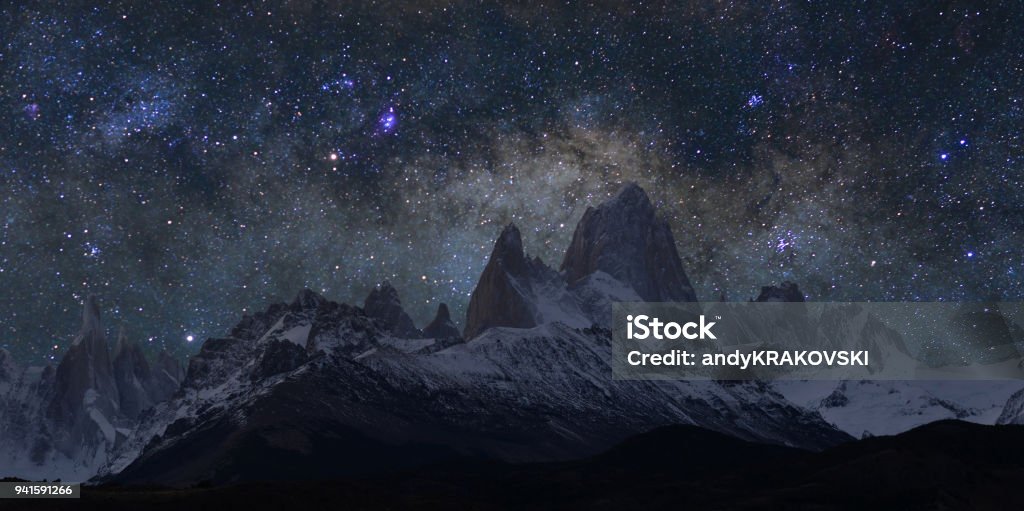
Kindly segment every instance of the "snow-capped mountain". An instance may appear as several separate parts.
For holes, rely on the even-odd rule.
[[[627,437],[667,424],[690,424],[755,441],[820,449],[856,436],[890,434],[942,418],[958,418],[983,422],[1021,422],[1024,399],[1015,382],[880,382],[874,381],[745,383],[612,380],[610,365],[610,311],[613,301],[697,300],[681,264],[672,234],[641,188],[630,184],[608,201],[586,212],[558,271],[526,253],[520,231],[512,224],[502,230],[472,296],[462,332],[443,303],[432,321],[420,331],[403,308],[397,290],[386,281],[373,289],[361,308],[334,302],[306,289],[288,303],[271,304],[265,311],[243,317],[226,337],[207,339],[185,370],[165,352],[151,362],[123,332],[110,352],[95,298],[85,300],[82,331],[57,367],[21,369],[0,349],[0,466],[21,477],[84,480],[98,471],[105,480],[191,484],[200,481],[325,477],[349,473],[367,473],[466,457],[521,461],[569,459],[595,453]],[[813,343],[829,343],[854,331],[866,349],[903,349],[898,335],[860,307],[827,304],[812,317],[800,310],[779,321],[738,326],[754,337],[815,331]],[[795,283],[764,287],[757,301],[803,302],[803,297]]]
[[[847,438],[812,414],[790,404],[765,385],[635,381],[612,381],[609,374],[610,332],[599,328],[582,329],[555,322],[528,329],[494,327],[472,340],[444,347],[429,339],[396,339],[360,309],[327,301],[308,309],[295,303],[271,307],[278,317],[266,333],[246,339],[209,339],[191,364],[180,394],[156,407],[106,471],[120,482],[158,481],[176,483],[263,478],[303,478],[380,470],[462,457],[477,457],[519,461],[566,459],[594,453],[633,434],[666,424],[693,424],[753,440],[808,447],[825,447]]]
[[[561,266],[567,280],[572,285],[578,284],[597,272],[602,272],[632,289],[645,302],[697,302],[696,295],[683,269],[671,229],[665,220],[657,216],[655,208],[641,187],[632,182],[626,185],[610,200],[596,207],[588,208],[577,226]]]
[[[304,289],[291,303],[273,304],[264,312],[244,317],[226,338],[208,339],[192,360],[180,391],[171,399],[154,407],[102,472],[107,478],[125,482],[155,481],[181,483],[268,478],[304,478],[381,470],[464,457],[521,461],[563,459],[595,453],[631,435],[665,424],[692,424],[752,440],[816,449],[849,439],[813,413],[791,404],[766,384],[611,380],[609,314],[612,301],[642,299],[634,284],[648,297],[695,299],[675,250],[675,243],[641,189],[633,185],[584,216],[562,271],[555,271],[536,258],[526,256],[519,230],[511,224],[502,231],[470,301],[464,339],[446,334],[424,339],[412,328],[395,329],[396,318],[406,317],[397,295],[382,285],[377,295],[386,295],[387,315],[337,303]],[[657,260],[635,259],[636,245],[616,242],[636,235],[642,254],[659,254]],[[434,323],[455,325],[440,311]]]
[[[380,323],[386,327],[388,331],[398,337],[407,338],[415,338],[422,337],[422,332],[416,328],[412,319],[403,308],[397,291],[388,281],[384,281],[370,291],[364,302],[363,309],[370,317],[378,319]]]
[[[1024,424],[1024,388],[1021,388],[1007,399],[995,423],[998,424]]]
[[[487,264],[473,293],[468,307],[465,337],[469,340],[489,328],[498,326],[528,328],[556,321],[572,326],[586,327],[595,324],[608,328],[612,301],[696,301],[696,295],[683,269],[669,225],[658,216],[646,193],[637,185],[631,183],[623,187],[614,197],[598,206],[588,208],[574,231],[573,239],[563,259],[560,271],[555,271],[537,257],[531,258],[525,254],[520,232],[515,225],[509,225],[500,234]]]
[[[81,330],[57,366],[18,368],[10,363],[7,352],[0,353],[0,463],[11,475],[48,479],[85,480],[107,461],[107,454],[132,431],[138,413],[170,396],[178,387],[181,374],[180,365],[166,353],[162,354],[155,372],[139,347],[121,334],[112,357],[100,319],[99,303],[92,295],[85,300]]]
[[[1024,383],[1016,381],[885,381],[850,380],[841,382],[823,381],[779,381],[772,385],[792,402],[818,412],[825,420],[855,437],[898,434],[924,424],[945,419],[957,419],[984,424],[1003,423],[1004,406],[1014,393],[1024,387]]]
[[[958,419],[985,424],[994,424],[1008,398],[1024,384],[1016,381],[903,381],[850,379],[842,381],[775,381],[773,387],[792,402],[817,412],[829,423],[855,437],[898,434],[924,424],[945,419]],[[900,335],[862,307],[855,304],[824,304],[818,317],[792,317],[787,320],[805,323],[795,328],[790,324],[759,322],[777,328],[769,335],[794,337],[794,332],[815,332],[806,338],[816,346],[841,349],[848,345],[838,339],[854,338],[860,340],[859,349],[890,351],[883,356],[871,355],[875,361],[911,361]],[[785,282],[778,286],[765,286],[755,301],[805,302],[804,296],[795,283]]]

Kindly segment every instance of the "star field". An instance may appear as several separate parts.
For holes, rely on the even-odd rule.
[[[813,300],[1017,300],[1023,295],[1024,247],[1024,10],[1010,2],[713,2],[548,4],[541,7],[454,2],[227,3],[180,1],[0,7],[0,287],[0,346],[35,364],[61,354],[77,330],[79,305],[85,293],[99,294],[108,327],[123,325],[134,340],[188,355],[208,336],[223,335],[240,316],[309,287],[333,299],[360,304],[373,283],[389,278],[421,327],[444,300],[458,322],[500,227],[513,220],[523,229],[526,249],[556,267],[585,208],[610,196],[624,180],[642,184],[672,223],[685,268],[701,299],[746,300],[762,286],[790,278]]]

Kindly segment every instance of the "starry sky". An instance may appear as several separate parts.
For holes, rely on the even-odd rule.
[[[421,327],[444,300],[458,322],[499,230],[511,220],[522,228],[526,249],[556,267],[585,208],[610,196],[624,180],[640,182],[672,224],[684,265],[702,300],[746,300],[762,286],[791,278],[814,300],[1018,300],[1024,293],[1024,140],[1024,9],[1012,2],[753,2],[741,1],[544,3],[527,8],[517,2],[175,2],[25,2],[0,6],[0,288],[0,345],[29,363],[43,362],[63,352],[78,329],[80,302],[89,292],[100,296],[108,329],[122,327],[136,341],[187,356],[208,336],[224,335],[240,316],[309,287],[337,300],[360,304],[373,283],[389,278]]]

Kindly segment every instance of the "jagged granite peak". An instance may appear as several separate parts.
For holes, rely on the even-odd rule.
[[[289,310],[290,306],[285,303],[273,303],[264,311],[258,311],[253,314],[244,314],[242,318],[232,329],[229,334],[230,338],[255,341],[261,337],[265,332],[272,327],[282,314]]]
[[[112,363],[114,377],[118,392],[120,413],[129,418],[136,418],[140,412],[152,406],[154,400],[151,394],[152,380],[152,373],[150,365],[139,344],[128,339],[123,326],[119,332]]]
[[[525,274],[528,268],[528,259],[524,251],[522,239],[520,231],[514,223],[510,223],[503,229],[495,243],[490,259],[498,264],[511,275],[516,276],[521,276]]]
[[[635,183],[628,183],[611,199],[595,207],[589,207],[578,224],[560,268],[565,274],[569,284],[574,285],[595,272],[602,271],[632,288],[644,301],[661,302],[688,302],[697,300],[695,292],[683,269],[670,226],[664,219],[657,216],[655,208],[642,188]]]
[[[95,335],[103,336],[98,299],[95,295],[89,294],[83,302],[82,325],[79,335],[74,342],[77,343],[82,340],[93,337]]]
[[[669,423],[693,424],[752,440],[813,448],[831,446],[849,439],[814,415],[786,402],[782,397],[757,384],[722,385],[712,382],[614,381],[610,377],[611,335],[609,330],[573,328],[554,322],[529,330],[491,328],[472,341],[424,351],[404,349],[434,340],[396,339],[362,314],[339,309],[339,319],[350,323],[342,329],[323,332],[335,342],[317,342],[317,352],[293,369],[255,379],[248,376],[253,361],[275,345],[235,342],[207,343],[194,361],[220,353],[223,360],[236,358],[228,352],[249,346],[253,352],[236,352],[240,359],[222,366],[226,372],[206,375],[146,416],[113,463],[103,469],[112,482],[186,485],[210,479],[213,483],[284,478],[326,479],[341,474],[361,474],[434,464],[465,456],[518,462],[563,460],[592,455],[629,436]],[[367,341],[355,351],[337,349],[359,334]],[[194,456],[196,446],[204,446],[202,456]]]
[[[56,366],[30,367],[18,371],[14,379],[6,382],[0,374],[0,466],[29,479],[56,479],[83,481],[94,475],[114,448],[126,441],[144,411],[165,400],[177,390],[179,377],[167,377],[158,383],[141,344],[132,341],[122,327],[111,353],[104,331],[98,299],[89,296],[83,302],[82,323],[78,334]],[[5,351],[0,351],[0,373],[7,367]]]
[[[423,330],[424,337],[429,338],[445,338],[460,337],[461,333],[451,319],[449,309],[446,303],[441,303],[434,318]]]
[[[511,223],[502,230],[496,241],[489,259],[471,296],[468,308],[464,338],[471,339],[489,328],[498,327],[531,328],[538,324],[531,302],[527,296],[531,284],[530,279],[531,268],[535,266],[525,255],[520,230]]]
[[[71,458],[81,457],[82,453],[99,452],[107,448],[101,444],[113,445],[116,435],[111,422],[119,413],[119,396],[108,347],[102,327],[98,302],[95,296],[89,295],[83,305],[83,324],[80,332],[57,367],[54,380],[53,395],[48,405],[46,415],[54,423],[59,434],[55,440],[57,450]]]
[[[161,349],[156,356],[155,367],[158,372],[164,372],[175,382],[175,386],[183,380],[185,375],[185,369],[181,362],[170,354],[166,349]]]
[[[118,334],[114,348],[111,354],[111,359],[115,360],[122,355],[123,352],[134,347],[132,342],[128,340],[125,327],[122,324],[118,329]]]
[[[797,284],[789,281],[784,281],[778,286],[763,286],[759,295],[754,301],[759,302],[805,302],[805,296],[800,290]]]
[[[1024,388],[1015,393],[1008,399],[995,423],[1003,425],[1010,424],[1024,424]]]
[[[292,310],[303,310],[319,308],[328,302],[326,298],[308,288],[303,288],[297,295],[291,304]]]
[[[415,326],[413,321],[403,308],[397,290],[385,279],[370,292],[364,302],[364,309],[367,315],[382,322],[389,331],[399,337],[406,338],[419,338],[423,335]]]

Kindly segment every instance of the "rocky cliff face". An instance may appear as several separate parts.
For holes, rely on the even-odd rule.
[[[94,296],[89,296],[84,304],[82,329],[57,367],[54,385],[54,393],[47,410],[47,417],[54,422],[54,439],[58,450],[70,457],[89,456],[104,449],[104,444],[112,445],[117,434],[111,420],[119,414],[120,398],[107,343],[101,322],[98,301]]]
[[[577,226],[561,266],[569,284],[573,285],[597,271],[601,271],[632,288],[642,300],[654,302],[692,302],[698,299],[683,269],[668,222],[656,216],[656,211],[645,192],[637,184],[627,184],[610,200],[594,208],[588,208]]]
[[[120,413],[129,418],[134,418],[143,410],[152,406],[149,389],[153,376],[149,363],[138,344],[127,339],[125,332],[122,327],[115,346],[112,365],[115,382],[118,389]]]
[[[461,334],[457,327],[451,319],[449,310],[447,304],[441,303],[433,320],[424,328],[423,333],[424,337],[429,338],[459,338]]]
[[[1024,424],[1024,387],[1009,397],[997,419],[997,424]]]
[[[557,321],[573,327],[609,326],[612,301],[696,301],[696,296],[684,271],[668,223],[656,216],[654,207],[643,190],[635,184],[628,184],[608,201],[594,208],[589,208],[577,226],[559,272],[554,271],[537,258],[530,259],[525,253],[520,232],[514,225],[507,226],[498,237],[488,262],[473,292],[467,312],[465,338],[470,339],[493,327],[527,328]]]
[[[818,448],[849,438],[822,422],[818,416],[793,407],[766,385],[610,380],[610,330],[597,326],[608,321],[613,301],[696,299],[681,268],[668,225],[657,219],[645,194],[634,185],[589,213],[579,227],[562,273],[526,256],[520,231],[512,224],[502,230],[470,300],[463,343],[444,341],[457,331],[444,306],[424,332],[427,338],[412,338],[396,292],[387,284],[376,289],[362,309],[327,301],[304,291],[291,305],[273,304],[264,312],[244,317],[227,338],[209,339],[191,361],[182,390],[169,401],[154,408],[104,471],[110,479],[126,482],[158,481],[187,483],[207,479],[219,481],[284,477],[325,477],[346,473],[365,473],[468,456],[523,461],[562,459],[594,453],[629,435],[669,423],[694,424],[748,439]],[[210,446],[199,456],[189,454],[195,445]]]
[[[419,338],[423,335],[415,326],[413,321],[403,308],[397,291],[388,281],[384,281],[371,291],[365,300],[363,308],[369,316],[378,320],[391,332],[398,337],[407,338]]]
[[[595,453],[635,433],[668,423],[696,424],[744,438],[818,448],[847,438],[811,415],[792,406],[764,385],[637,381],[615,381],[610,379],[610,331],[547,323],[530,329],[491,327],[471,341],[446,345],[437,339],[404,339],[395,337],[361,309],[331,302],[300,311],[271,306],[268,331],[251,333],[250,339],[209,339],[193,359],[180,394],[154,408],[104,471],[108,479],[129,483],[152,481],[187,484],[203,480],[222,482],[259,479],[324,477],[389,470],[467,457],[523,461],[566,459]],[[292,343],[308,354],[291,367],[272,372],[261,372],[259,362],[282,343]]]
[[[520,231],[514,224],[509,224],[501,233],[496,241],[489,260],[472,294],[467,311],[467,318],[464,336],[469,340],[489,328],[496,327],[529,328],[538,325],[536,305],[531,298],[535,270],[541,270],[542,263],[537,259],[537,267],[525,256]]]
[[[122,328],[114,352],[112,366],[120,402],[119,412],[122,417],[133,421],[141,413],[154,405],[167,399],[176,391],[183,377],[183,371],[180,363],[163,350],[159,353],[155,364],[151,364],[139,344],[129,339]]]
[[[155,402],[161,402],[167,399],[177,390],[185,375],[185,369],[181,362],[173,357],[165,350],[161,350],[158,354],[154,364],[153,381],[153,397]]]
[[[177,363],[167,354],[158,374],[154,371],[139,346],[122,334],[111,356],[102,325],[98,300],[90,295],[84,302],[81,330],[55,369],[51,366],[11,370],[9,375],[0,375],[0,467],[9,467],[10,473],[32,478],[85,480],[107,459],[108,453],[134,425],[141,412],[168,397],[177,390],[182,370],[172,368]],[[0,373],[4,373],[7,366],[0,361]]]

